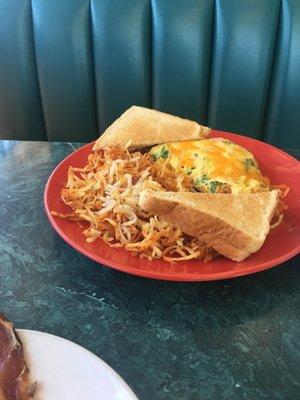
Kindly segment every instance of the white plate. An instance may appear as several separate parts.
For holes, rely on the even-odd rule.
[[[115,371],[99,358],[82,347],[65,339],[42,332],[27,330],[17,330],[25,349],[25,356],[33,379],[38,381],[37,390],[33,400],[138,400],[135,395],[129,387]]]

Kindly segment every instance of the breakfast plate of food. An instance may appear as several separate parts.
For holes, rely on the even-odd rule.
[[[288,154],[266,143],[244,136],[210,129],[192,121],[146,108],[133,106],[121,115],[95,142],[85,145],[64,159],[52,173],[45,188],[44,200],[46,212],[50,222],[59,235],[75,249],[98,263],[126,272],[146,277],[169,280],[188,281],[200,281],[230,278],[260,271],[279,264],[298,254],[300,249],[300,163]]]
[[[114,370],[99,358],[82,347],[68,340],[50,334],[37,331],[19,329],[15,330],[12,323],[7,320],[4,316],[0,315],[0,396],[1,400],[80,400],[84,399],[95,400],[139,400],[130,388]]]

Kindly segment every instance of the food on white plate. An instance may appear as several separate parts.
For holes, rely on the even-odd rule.
[[[173,192],[160,192],[148,189],[140,193],[139,205],[152,215],[157,215],[185,233],[202,241],[222,255],[236,261],[242,261],[251,254],[259,250],[263,244],[270,229],[270,223],[277,205],[279,194],[279,190],[272,190],[267,192],[234,194],[190,193],[186,192],[177,193]]]
[[[7,320],[4,316],[0,314],[0,400],[29,400],[33,398],[36,387],[36,383],[31,383],[29,375],[29,370],[24,355],[24,350],[21,341],[13,327],[13,324]]]
[[[110,125],[94,144],[93,150],[97,150],[105,146],[114,146],[118,145],[122,147],[128,146],[131,149],[138,149],[152,146],[159,143],[164,143],[172,141],[195,140],[201,139],[209,134],[210,128],[198,124],[197,122],[175,116],[151,109],[137,106],[133,106],[126,111],[114,122]]]
[[[251,215],[251,208],[255,208],[258,215],[274,215],[271,228],[281,224],[286,206],[283,200],[289,189],[284,185],[272,185],[267,177],[263,176],[252,153],[240,146],[222,138],[205,138],[210,128],[205,128],[194,122],[140,107],[132,107],[123,114],[96,142],[84,168],[70,167],[66,184],[61,193],[61,200],[69,207],[69,211],[63,214],[53,210],[52,215],[74,221],[84,221],[88,224],[82,229],[88,243],[100,239],[112,247],[122,247],[143,258],[154,259],[161,258],[169,262],[198,259],[208,262],[221,255],[237,260],[244,259],[259,248],[265,239],[263,234],[254,245],[253,238],[247,242],[250,247],[240,248],[232,243],[227,244],[234,252],[227,252],[206,237],[201,229],[201,235],[195,235],[195,230],[180,226],[162,214],[159,209],[154,213],[142,208],[139,203],[139,197],[142,190],[150,189],[163,196],[165,192],[176,192],[180,195],[187,193],[207,193],[213,195],[231,196],[224,200],[229,204],[232,197],[244,207],[238,211],[245,231],[250,229],[246,223],[247,216]],[[265,203],[256,200],[247,202],[242,195],[248,194],[261,193],[254,199],[270,199],[269,212],[264,207]],[[218,202],[210,201],[208,205],[212,216]],[[199,226],[204,213],[197,213]],[[257,229],[261,229],[263,225],[256,223]],[[207,226],[208,234],[213,227]],[[187,221],[189,211],[188,207],[186,211]],[[212,224],[215,230],[221,229]]]

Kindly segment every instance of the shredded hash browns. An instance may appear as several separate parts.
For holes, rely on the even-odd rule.
[[[52,215],[74,221],[88,221],[89,227],[83,232],[88,242],[92,242],[99,237],[111,247],[123,247],[135,254],[150,259],[162,258],[167,261],[171,262],[194,259],[201,259],[208,262],[217,256],[217,252],[195,238],[190,237],[157,216],[152,216],[138,206],[139,193],[146,188],[158,191],[191,191],[193,186],[189,177],[185,175],[179,176],[172,171],[166,164],[154,163],[151,154],[142,154],[138,152],[130,153],[125,149],[118,147],[107,147],[91,153],[88,158],[88,164],[83,168],[69,167],[66,187],[62,189],[61,196],[64,203],[72,208],[73,212],[66,214],[61,214],[53,211]]]

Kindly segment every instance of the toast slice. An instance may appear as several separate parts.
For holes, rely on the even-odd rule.
[[[273,216],[278,200],[279,192],[275,190],[260,193],[230,194],[193,193],[157,192],[148,189],[140,193],[139,206],[152,214],[160,216],[189,235],[198,238],[224,256],[236,261],[242,261],[252,253],[258,251],[263,244],[270,229],[270,222]]]
[[[135,149],[144,148],[163,143],[190,140],[198,140],[208,135],[211,129],[200,125],[196,122],[161,112],[155,110],[137,106],[133,106],[126,111],[114,122],[105,131],[94,144],[93,150],[97,150],[102,147],[119,145],[124,148],[130,142],[129,149]]]

